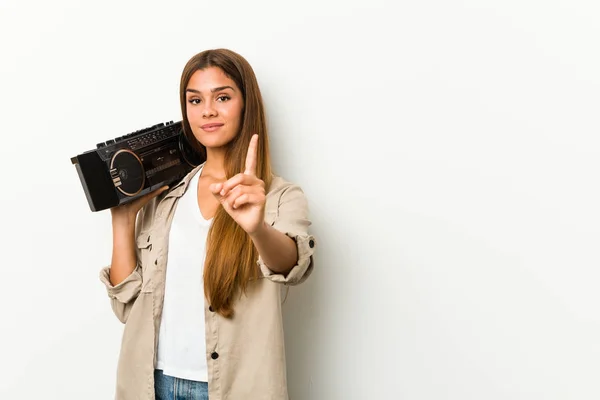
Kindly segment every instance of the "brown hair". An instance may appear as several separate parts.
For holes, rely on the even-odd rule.
[[[207,150],[194,136],[187,118],[186,88],[192,75],[198,70],[214,67],[220,68],[237,86],[241,90],[244,102],[240,131],[227,146],[225,158],[225,170],[227,179],[243,171],[248,147],[253,134],[259,134],[256,176],[265,182],[266,191],[270,187],[272,173],[266,122],[262,98],[254,71],[248,62],[240,55],[228,49],[215,49],[201,52],[190,59],[183,70],[180,83],[180,97],[184,135],[205,158]],[[258,252],[249,236],[229,215],[223,208],[219,205],[208,234],[207,250],[204,268],[204,288],[206,297],[213,310],[227,318],[233,317],[233,309],[234,297],[240,288],[244,293],[250,280],[258,278],[259,271],[257,263]]]

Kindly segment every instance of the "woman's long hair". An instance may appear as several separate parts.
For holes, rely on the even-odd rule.
[[[241,90],[244,102],[242,114],[240,131],[227,146],[225,158],[225,170],[227,179],[244,171],[246,155],[251,138],[254,133],[259,135],[257,158],[257,177],[263,180],[267,191],[271,182],[271,164],[265,114],[261,95],[255,74],[249,63],[239,54],[227,49],[215,49],[201,52],[190,59],[184,68],[180,83],[180,98],[184,133],[191,144],[206,158],[206,149],[195,137],[188,122],[187,115],[186,88],[192,75],[198,70],[214,67],[220,68]],[[234,297],[240,288],[244,293],[250,280],[258,279],[259,269],[257,264],[258,252],[249,236],[229,215],[222,206],[219,205],[208,234],[207,250],[204,268],[204,286],[205,294],[213,310],[227,318],[233,317]]]

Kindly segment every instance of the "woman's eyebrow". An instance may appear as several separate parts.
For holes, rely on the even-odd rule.
[[[234,91],[236,90],[233,87],[229,86],[221,86],[211,89],[212,94],[213,93],[219,91],[225,90],[226,89],[230,89]],[[195,89],[188,88],[187,87],[186,92],[196,93],[197,94],[201,94],[201,92]]]

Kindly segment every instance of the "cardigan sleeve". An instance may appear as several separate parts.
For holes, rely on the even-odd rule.
[[[274,282],[281,283],[288,285],[296,285],[305,281],[312,272],[314,265],[313,255],[316,247],[316,241],[313,235],[309,234],[309,228],[311,224],[307,200],[303,191],[298,185],[292,184],[288,184],[281,192],[278,202],[274,220],[271,224],[274,228],[285,234],[295,241],[297,247],[298,259],[296,263],[286,275],[274,272],[268,268],[260,255],[257,262],[264,277]]]
[[[150,239],[139,233],[143,228],[144,224],[143,219],[147,206],[138,213],[136,220],[135,236],[136,236],[135,246],[136,258],[136,265],[130,275],[118,284],[113,286],[110,280],[110,265],[103,267],[100,271],[99,278],[104,285],[111,303],[111,307],[115,315],[122,323],[126,322],[135,301],[140,294],[143,282],[141,259],[141,248],[148,248],[151,246]]]
[[[109,277],[110,271],[110,265],[101,269],[100,274],[100,280],[106,287],[107,293],[110,300],[112,309],[117,318],[124,324],[127,320],[131,309],[136,299],[141,291],[142,281],[141,267],[138,263],[130,275],[117,285],[113,286],[110,281]]]

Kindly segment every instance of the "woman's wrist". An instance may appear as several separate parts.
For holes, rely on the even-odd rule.
[[[135,223],[136,215],[133,214],[124,210],[122,211],[113,211],[111,214],[113,227],[121,228],[126,228],[134,225]]]
[[[249,235],[253,241],[259,240],[263,237],[264,237],[269,228],[269,226],[264,220],[257,228],[256,230],[250,233],[249,234]]]

